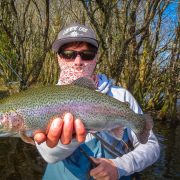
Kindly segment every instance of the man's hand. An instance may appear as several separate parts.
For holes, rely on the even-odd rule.
[[[95,158],[91,157],[91,158],[95,163],[96,165],[97,163],[97,167],[91,170],[90,173],[90,177],[91,175],[94,179],[101,180],[117,180],[118,178],[118,173],[117,168],[111,160],[103,158]]]
[[[47,133],[36,133],[34,137],[34,140],[39,144],[45,141],[46,141],[47,145],[48,146],[52,148],[56,146],[60,140],[62,144],[69,144],[74,136],[75,135],[76,140],[80,143],[84,142],[85,141],[86,133],[85,127],[80,119],[74,119],[73,115],[70,113],[66,113],[62,119],[58,117],[50,121],[50,124],[47,130]]]

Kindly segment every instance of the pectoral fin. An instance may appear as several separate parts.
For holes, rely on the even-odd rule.
[[[124,127],[116,127],[107,131],[115,138],[119,140],[123,140],[122,139],[124,132]]]
[[[27,136],[24,131],[20,131],[19,133],[22,140],[27,143],[34,145],[35,145],[35,144],[34,140],[30,137]]]

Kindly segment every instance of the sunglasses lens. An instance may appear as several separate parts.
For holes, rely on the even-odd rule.
[[[79,51],[68,50],[64,50],[62,51],[61,51],[57,54],[59,54],[61,58],[69,60],[72,60],[76,58],[78,54],[79,55],[80,55],[82,59],[83,60],[90,61],[88,60],[93,60],[95,58],[96,54],[96,53],[95,51],[87,50],[81,51],[77,52]]]
[[[83,51],[79,53],[82,59],[85,60],[93,60],[95,57],[96,56],[96,52],[88,50],[87,51]]]
[[[65,50],[63,51],[62,51],[58,54],[64,59],[75,59],[76,55],[76,52],[75,51]]]

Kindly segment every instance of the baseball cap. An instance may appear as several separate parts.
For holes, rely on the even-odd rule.
[[[56,52],[58,52],[59,49],[62,45],[73,42],[86,42],[91,44],[98,48],[98,42],[96,38],[96,36],[93,30],[90,28],[86,26],[76,23],[74,23],[62,29],[59,33],[57,38],[54,42],[52,46],[52,49]]]

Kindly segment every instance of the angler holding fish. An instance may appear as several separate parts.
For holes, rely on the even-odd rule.
[[[94,32],[90,28],[76,23],[68,26],[61,30],[56,41],[53,43],[53,48],[57,54],[58,62],[61,70],[58,85],[27,90],[20,94],[15,95],[0,101],[0,136],[7,135],[17,135],[18,132],[25,142],[34,143],[30,137],[33,136],[37,147],[41,155],[48,163],[43,180],[70,179],[74,180],[79,179],[131,179],[135,176],[134,173],[141,171],[155,162],[159,156],[159,146],[156,138],[152,131],[153,124],[151,118],[145,116],[136,101],[130,93],[122,87],[114,86],[112,81],[102,74],[95,74],[95,69],[98,57],[97,53],[99,45]]]

